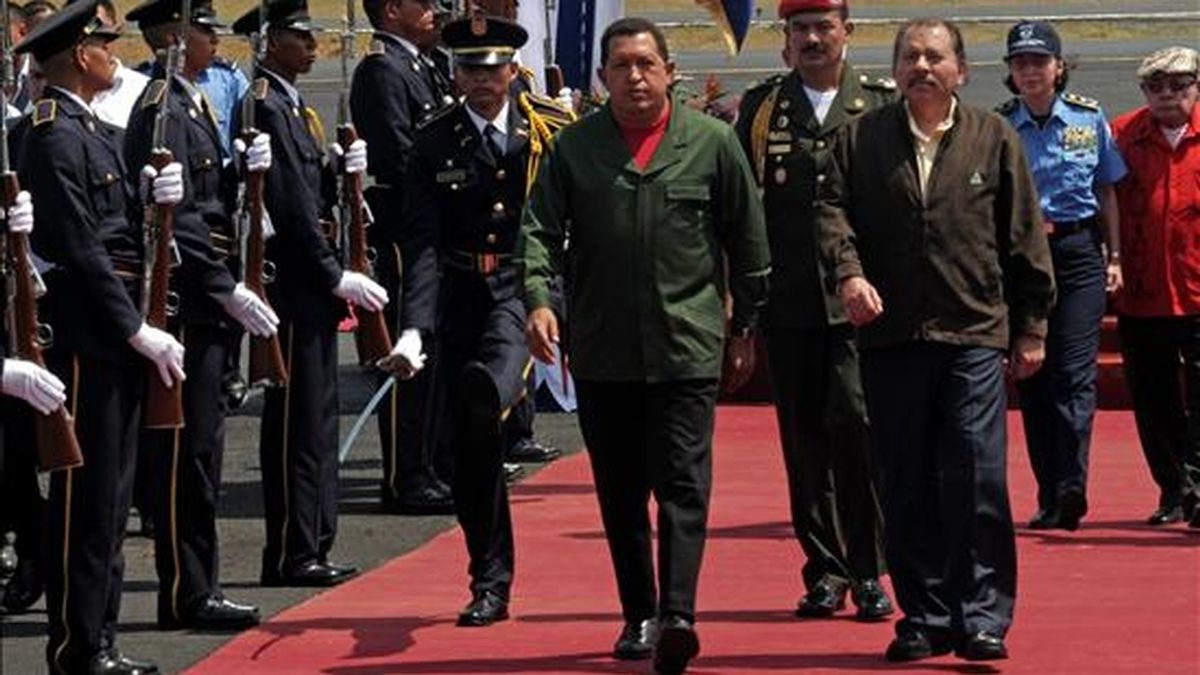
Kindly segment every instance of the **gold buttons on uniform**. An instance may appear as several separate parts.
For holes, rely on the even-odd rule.
[[[782,184],[786,182],[787,178],[787,171],[783,167],[777,168],[774,174],[774,179],[777,184]]]
[[[106,173],[104,177],[105,183],[110,184],[116,180],[115,177],[112,173]]]
[[[787,115],[780,115],[777,119],[777,126],[780,128],[784,128],[788,127],[789,119]]]
[[[506,172],[503,168],[499,168],[496,172],[495,176],[497,180],[504,180],[506,177]]]
[[[815,143],[815,147],[818,149],[822,149],[826,147],[826,144],[824,140],[817,140]]]
[[[497,236],[493,233],[489,233],[485,239],[487,244],[495,244],[497,241]]]
[[[826,179],[826,175],[824,174],[817,174],[815,178],[816,182],[819,184],[824,183]]]
[[[501,202],[495,202],[492,208],[493,212],[499,214],[504,212],[505,208],[504,204]]]

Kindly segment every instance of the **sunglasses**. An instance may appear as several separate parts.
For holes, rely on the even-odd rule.
[[[1181,93],[1193,85],[1198,81],[1194,78],[1186,79],[1159,79],[1143,81],[1141,85],[1142,89],[1147,92],[1153,94],[1158,94],[1169,89],[1171,93]]]

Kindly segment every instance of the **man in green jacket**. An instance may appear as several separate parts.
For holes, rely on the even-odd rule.
[[[959,103],[955,93],[967,80],[967,62],[961,33],[954,24],[937,18],[911,21],[897,32],[893,67],[904,100],[869,112],[848,124],[839,136],[832,176],[818,209],[823,251],[850,321],[857,326],[875,457],[882,469],[887,563],[903,615],[885,657],[892,661],[911,661],[954,651],[967,660],[1003,659],[1008,655],[1003,638],[1011,624],[1016,590],[1015,538],[1006,485],[1005,355],[1012,375],[1019,379],[1035,373],[1044,358],[1044,339],[1055,286],[1036,193],[1019,137],[1001,116]]]
[[[614,649],[616,659],[654,658],[659,673],[681,673],[700,648],[694,629],[696,588],[705,536],[711,477],[711,439],[718,382],[724,360],[728,387],[740,386],[753,368],[752,328],[765,297],[769,262],[762,212],[752,174],[733,129],[671,100],[670,87],[674,72],[663,35],[651,21],[629,18],[612,23],[602,37],[600,74],[612,98],[599,111],[564,129],[544,159],[524,214],[523,237],[528,338],[533,356],[550,363],[559,334],[558,319],[550,306],[550,282],[558,272],[566,275],[567,347],[576,380],[581,426],[590,456],[602,516],[617,577],[625,624]],[[660,562],[656,597],[648,503],[651,493],[657,501]],[[726,287],[733,301],[726,343]]]

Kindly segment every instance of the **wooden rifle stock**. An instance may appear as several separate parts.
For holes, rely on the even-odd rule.
[[[556,64],[549,64],[545,68],[546,95],[553,98],[558,96],[558,92],[565,86],[564,77],[561,68]]]
[[[343,200],[348,216],[347,229],[348,249],[347,262],[350,270],[373,278],[373,266],[367,242],[365,215],[363,203],[363,177],[361,173],[343,173]],[[353,310],[356,318],[355,341],[360,365],[370,365],[391,354],[392,344],[383,313],[356,306]],[[338,142],[346,151],[358,138],[355,129],[349,123],[338,127]]]
[[[8,232],[7,243],[14,282],[10,328],[13,332],[16,356],[45,369],[36,305],[37,296],[30,264],[30,248],[27,234]],[[48,415],[33,414],[38,470],[44,472],[61,470],[81,466],[83,458],[74,427],[74,421],[66,407],[62,406]],[[4,206],[6,210],[14,203],[19,190],[16,174],[9,172],[3,176],[4,186]]]
[[[147,289],[148,298],[143,300],[146,324],[164,331],[169,331],[169,319],[177,310],[177,302],[170,290],[170,270],[172,263],[173,219],[173,208],[155,205],[147,210],[148,217],[146,227],[152,228],[150,242],[154,250]],[[170,388],[163,382],[156,366],[152,362],[149,366],[145,398],[143,405],[143,427],[150,429],[178,429],[184,426],[182,383],[177,381]],[[161,171],[174,160],[172,153],[164,149],[157,149],[152,152],[150,163],[157,171]]]
[[[271,275],[267,273],[265,257],[264,208],[264,173],[260,171],[247,172],[245,183],[245,206],[249,212],[249,225],[246,242],[244,285],[265,303],[269,304],[265,288],[265,284]],[[249,344],[249,377],[251,385],[280,386],[287,383],[288,375],[278,334],[267,337],[251,336]],[[256,132],[248,132],[242,137],[248,145],[252,144]]]

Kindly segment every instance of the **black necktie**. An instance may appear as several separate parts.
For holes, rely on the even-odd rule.
[[[499,161],[504,158],[505,154],[499,140],[500,132],[495,126],[488,124],[485,128],[485,139],[489,150],[494,158]]]

